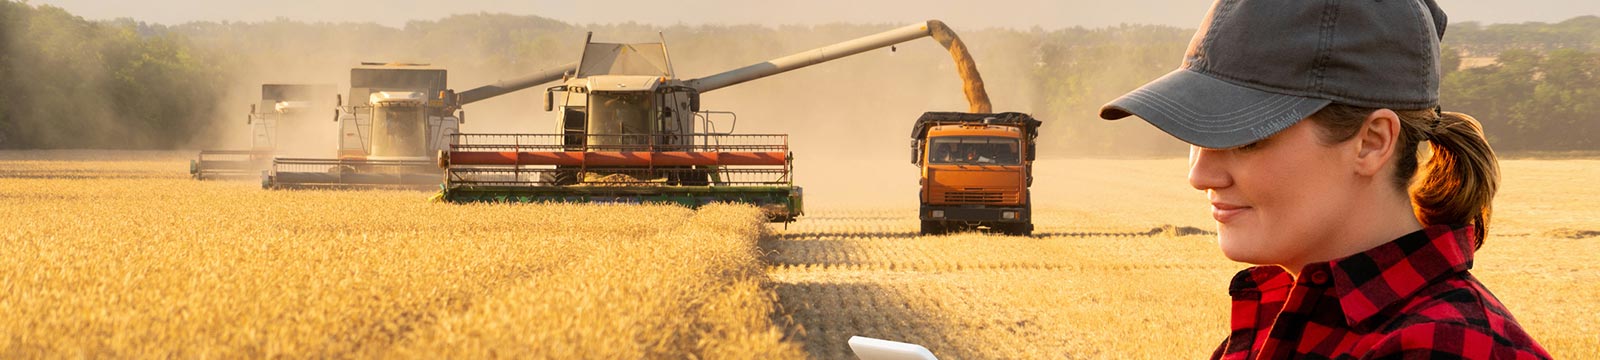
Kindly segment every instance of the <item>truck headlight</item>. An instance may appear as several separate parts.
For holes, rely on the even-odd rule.
[[[1015,220],[1017,217],[1017,212],[1011,211],[1006,211],[1002,213],[1002,219],[1007,220]]]
[[[944,218],[945,214],[943,210],[934,210],[930,212],[930,216],[934,218]]]

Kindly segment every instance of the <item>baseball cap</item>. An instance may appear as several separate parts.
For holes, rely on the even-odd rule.
[[[1448,20],[1434,0],[1217,0],[1193,37],[1179,68],[1103,106],[1099,116],[1110,121],[1136,115],[1160,129],[1188,143],[1207,148],[1232,148],[1265,139],[1333,103],[1364,107],[1403,110],[1427,109],[1437,106],[1440,79],[1439,46]]]

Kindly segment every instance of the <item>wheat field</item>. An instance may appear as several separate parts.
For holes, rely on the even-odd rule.
[[[886,198],[876,208],[811,202],[808,216],[791,225],[764,225],[751,207],[715,206],[696,211],[666,206],[458,205],[426,203],[427,193],[391,191],[262,191],[252,182],[196,182],[185,177],[186,153],[36,152],[0,152],[0,314],[0,358],[495,358],[852,358],[845,340],[858,335],[924,344],[942,358],[1193,358],[1207,356],[1226,332],[1226,281],[1244,265],[1226,260],[1216,248],[1204,197],[1184,185],[1184,160],[1049,160],[1035,169],[1036,238],[971,234],[917,237],[914,199]],[[1600,160],[1508,160],[1494,225],[1474,271],[1509,307],[1531,334],[1559,358],[1600,358],[1600,267],[1588,258],[1600,252],[1600,192],[1584,185],[1600,174]]]
[[[0,358],[482,358],[497,357],[596,358],[727,357],[799,358],[804,356],[769,319],[775,305],[753,241],[766,231],[755,208],[716,206],[697,211],[665,206],[468,206],[428,203],[425,193],[390,191],[263,191],[251,183],[196,182],[185,178],[182,159],[100,161],[96,153],[56,153],[56,161],[18,160],[40,155],[0,155],[0,296]]]

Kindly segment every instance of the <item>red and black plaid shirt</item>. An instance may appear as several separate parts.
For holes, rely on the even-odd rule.
[[[1476,241],[1472,227],[1432,226],[1368,251],[1345,258],[1306,266],[1297,279],[1279,266],[1258,266],[1239,272],[1229,288],[1233,301],[1230,335],[1215,352],[1212,359],[1455,359],[1547,359],[1551,356],[1526,333],[1506,309],[1469,271]]]

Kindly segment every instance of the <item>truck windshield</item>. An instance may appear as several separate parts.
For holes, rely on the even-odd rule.
[[[949,136],[932,138],[930,146],[928,159],[930,164],[967,164],[990,165],[1020,165],[1020,151],[1018,139],[1012,138],[985,136]]]

